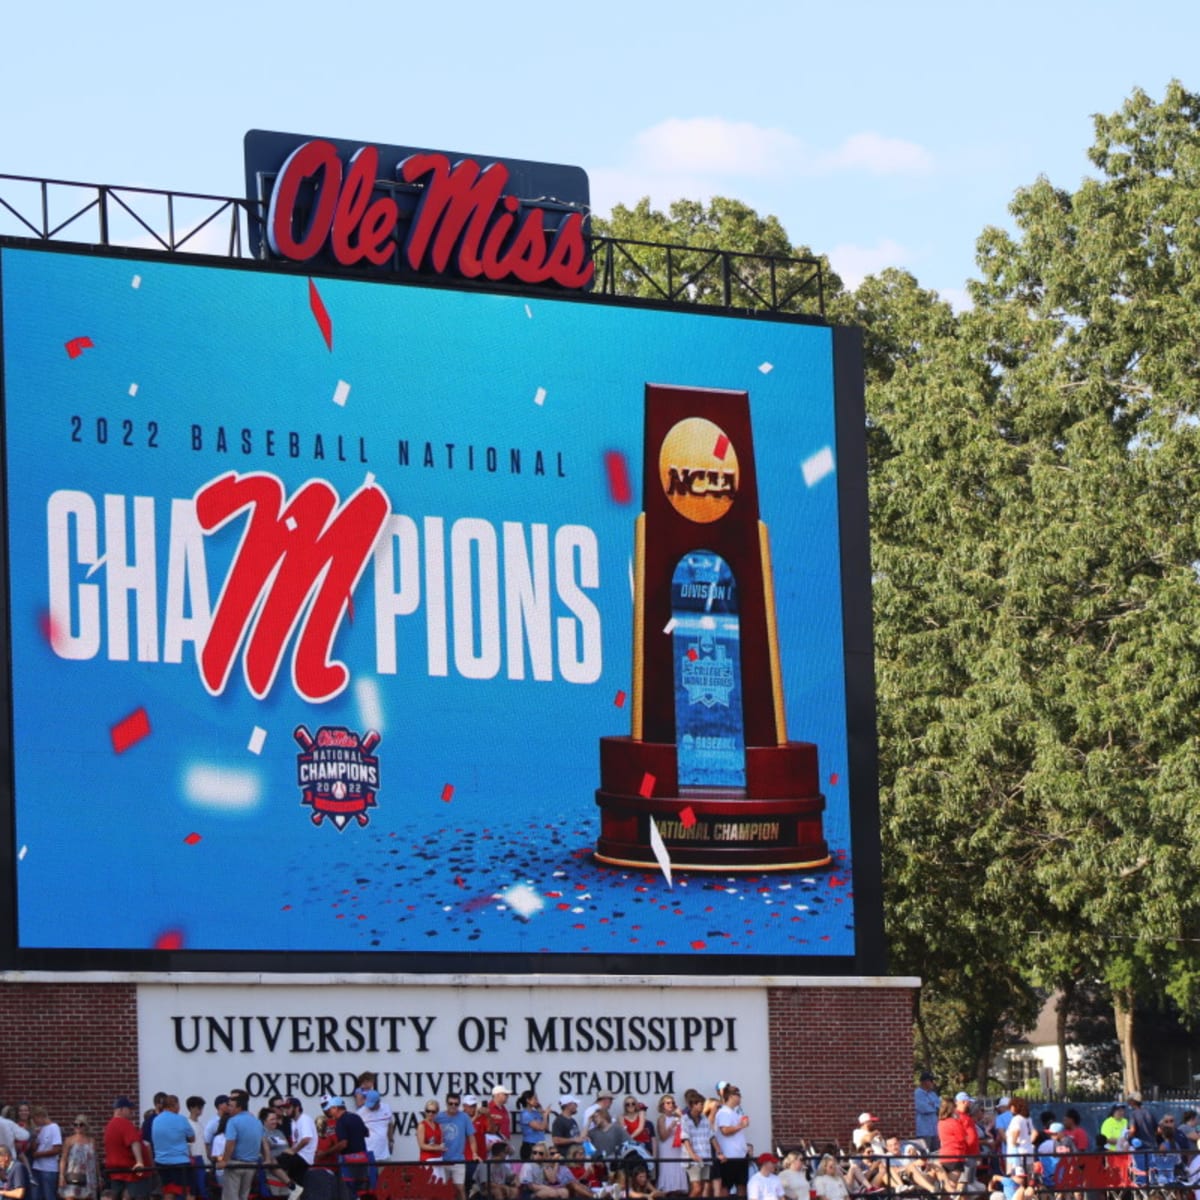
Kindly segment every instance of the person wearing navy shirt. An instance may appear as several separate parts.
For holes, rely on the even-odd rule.
[[[325,1105],[326,1114],[334,1120],[335,1138],[331,1151],[339,1156],[343,1163],[342,1178],[356,1193],[368,1187],[368,1173],[367,1141],[369,1133],[366,1125],[356,1112],[348,1110],[345,1099],[339,1097],[328,1100]]]
[[[436,1118],[441,1128],[443,1140],[443,1161],[447,1175],[455,1187],[458,1200],[465,1200],[465,1162],[468,1157],[474,1160],[474,1125],[461,1108],[461,1096],[455,1092],[446,1095],[444,1110]]]

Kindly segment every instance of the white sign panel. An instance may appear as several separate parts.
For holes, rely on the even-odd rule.
[[[399,1118],[402,1136],[394,1149],[397,1157],[416,1158],[413,1132],[425,1099],[455,1092],[488,1096],[495,1085],[504,1084],[514,1099],[527,1089],[535,1090],[544,1106],[557,1108],[559,1095],[573,1092],[587,1105],[601,1089],[640,1097],[654,1114],[661,1094],[681,1098],[688,1087],[710,1096],[718,1080],[735,1081],[742,1090],[752,1141],[761,1149],[771,1146],[766,989],[660,986],[602,978],[583,986],[538,985],[525,987],[338,985],[141,985],[138,990],[139,1060],[143,1110],[157,1090],[204,1097],[210,1114],[214,1096],[239,1086],[250,1092],[254,1108],[273,1095],[296,1095],[313,1116],[321,1093],[348,1094],[361,1071],[377,1071],[379,1090]]]

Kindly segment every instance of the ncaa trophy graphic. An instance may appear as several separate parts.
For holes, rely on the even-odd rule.
[[[760,519],[748,393],[647,384],[645,400],[643,509],[635,524],[631,736],[600,738],[601,784],[595,796],[602,815],[596,860],[616,866],[656,866],[650,831],[652,819],[675,869],[703,871],[813,869],[831,862],[823,831],[817,746],[787,740],[768,529]]]

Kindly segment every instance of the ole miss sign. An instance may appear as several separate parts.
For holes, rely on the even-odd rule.
[[[356,268],[408,275],[442,275],[480,282],[585,289],[594,275],[586,223],[589,196],[587,174],[577,167],[457,155],[408,147],[369,144],[252,130],[245,138],[248,195],[263,204],[266,228],[254,231],[255,254],[330,268]]]

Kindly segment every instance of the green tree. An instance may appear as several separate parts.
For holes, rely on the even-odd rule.
[[[1043,179],[1018,193],[1012,205],[1015,233],[987,230],[978,244],[983,279],[972,289],[976,309],[967,322],[995,379],[997,419],[1004,442],[1024,483],[1023,512],[1009,522],[1004,609],[1019,638],[1023,674],[1034,683],[1036,749],[1024,790],[1040,814],[1040,830],[1025,862],[1026,877],[1047,899],[1040,931],[1069,946],[1111,991],[1129,1088],[1140,1084],[1132,1018],[1139,996],[1163,992],[1192,1014],[1200,994],[1200,844],[1190,818],[1200,791],[1200,673],[1196,666],[1200,649],[1200,522],[1196,521],[1200,459],[1200,98],[1173,83],[1160,103],[1136,91],[1119,113],[1098,119],[1090,158],[1101,174],[1070,194]]]

